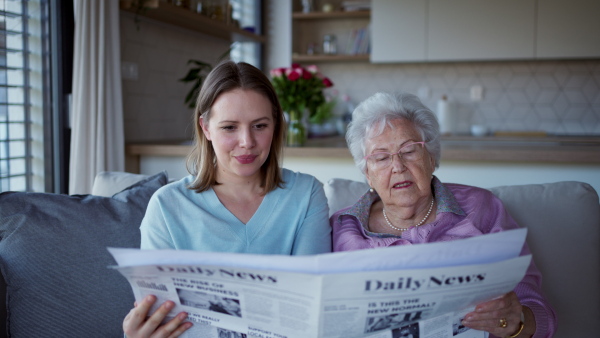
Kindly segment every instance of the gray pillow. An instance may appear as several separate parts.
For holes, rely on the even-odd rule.
[[[139,182],[111,197],[103,197],[91,195],[66,195],[42,193],[9,192],[0,194],[0,266],[7,288],[7,329],[9,337],[123,337],[121,325],[124,317],[135,302],[130,286],[118,272],[106,267],[116,264],[105,247],[140,247],[139,227],[151,195],[159,188],[167,183],[167,175],[163,172]]]
[[[332,178],[324,186],[324,190],[328,201],[329,209],[329,216],[332,216],[336,212],[344,208],[355,204],[361,196],[365,194],[370,188],[368,183],[355,181],[353,180],[338,178]]]

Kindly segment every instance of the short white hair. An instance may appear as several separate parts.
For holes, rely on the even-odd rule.
[[[373,95],[362,102],[357,106],[352,115],[352,120],[348,127],[346,138],[349,149],[358,168],[365,174],[366,163],[364,159],[366,148],[366,142],[367,138],[375,137],[383,133],[386,125],[392,127],[391,121],[402,119],[412,123],[420,134],[427,150],[433,157],[435,161],[435,168],[438,168],[441,155],[439,125],[435,114],[421,102],[419,98],[413,94],[401,92],[396,94],[381,92]]]

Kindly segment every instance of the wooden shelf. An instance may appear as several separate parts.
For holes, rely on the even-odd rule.
[[[199,32],[227,40],[234,41],[247,41],[265,43],[266,39],[264,36],[255,34],[251,32],[229,25],[224,22],[212,19],[205,16],[166,2],[161,1],[158,8],[154,9],[145,9],[136,14],[159,21]],[[136,13],[136,9],[125,9],[126,12]]]
[[[292,54],[292,63],[322,62],[370,62],[370,54],[360,54],[356,55],[344,54],[337,54],[333,55],[325,54],[318,54],[310,55],[296,53],[304,50],[304,46],[312,41],[316,41],[314,37],[320,37],[323,33],[332,34],[330,33],[340,34],[345,30],[350,30],[370,20],[371,15],[371,11],[351,11],[317,12],[308,13],[298,12],[292,12],[293,25],[294,27],[292,37],[294,42],[293,49],[296,52]],[[336,27],[346,27],[341,30],[336,32]],[[342,22],[344,20],[348,21]]]
[[[371,60],[369,54],[351,55],[325,55],[321,54],[313,55],[302,55],[296,54],[292,56],[292,62],[298,63],[305,62],[337,62],[356,61],[360,61],[362,62]]]
[[[340,11],[336,12],[309,12],[311,13],[296,12],[292,13],[292,18],[298,20],[309,20],[332,19],[338,19],[361,18],[370,18],[371,12],[369,11],[355,11],[345,12]]]

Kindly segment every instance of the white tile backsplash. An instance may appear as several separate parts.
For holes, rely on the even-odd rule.
[[[437,104],[442,95],[446,95],[456,103],[462,119],[458,124],[464,126],[472,124],[482,124],[494,131],[500,130],[517,131],[543,131],[556,134],[580,135],[587,134],[599,135],[600,125],[600,60],[554,60],[546,61],[468,62],[444,63],[420,63],[398,64],[325,63],[318,64],[323,74],[331,78],[340,94],[348,94],[356,104],[378,91],[407,91],[418,95],[420,88],[429,88],[431,95],[427,98],[420,97],[426,105],[435,111]],[[483,99],[477,103],[470,98],[470,88],[475,85],[483,86]]]

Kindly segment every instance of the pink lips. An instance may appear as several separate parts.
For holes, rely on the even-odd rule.
[[[234,157],[242,164],[249,164],[253,162],[259,156],[255,155],[242,155]]]
[[[412,182],[408,181],[402,181],[404,182],[399,182],[393,185],[392,188],[396,189],[400,189],[407,188],[411,186],[412,186]]]

